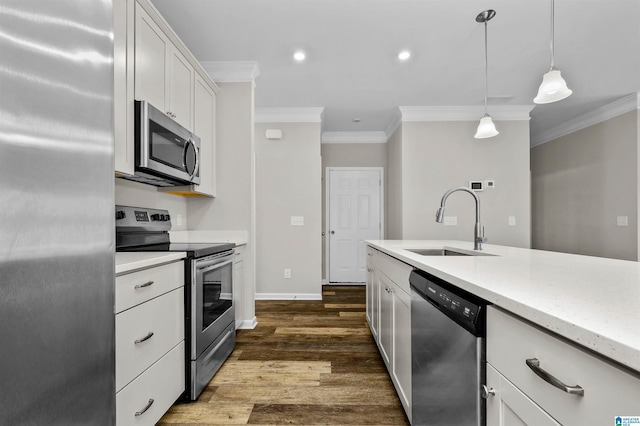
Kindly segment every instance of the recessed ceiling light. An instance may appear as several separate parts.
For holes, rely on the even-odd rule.
[[[361,119],[356,117],[357,118],[353,118],[352,121],[352,122],[357,123],[358,123],[362,120]]]
[[[408,50],[404,50],[400,52],[399,51],[398,58],[399,60],[404,61],[408,60],[411,56],[411,54]]]
[[[293,56],[295,60],[299,62],[303,61],[306,57],[306,56],[305,52],[301,51],[296,51]]]

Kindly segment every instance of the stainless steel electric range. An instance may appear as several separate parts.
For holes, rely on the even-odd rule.
[[[155,209],[124,206],[116,206],[116,251],[187,252],[185,264],[185,295],[186,385],[185,397],[193,401],[196,400],[210,380],[234,349],[235,345],[235,315],[233,302],[232,277],[233,249],[235,245],[231,243],[172,243],[170,239],[171,219],[168,211]]]

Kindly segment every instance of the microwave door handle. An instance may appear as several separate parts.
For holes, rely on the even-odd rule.
[[[199,151],[195,143],[192,139],[187,139],[184,147],[183,154],[183,165],[184,169],[189,175],[192,180],[198,171],[199,167]],[[187,154],[189,145],[192,145],[195,153],[195,163],[193,172],[189,173],[187,169]]]

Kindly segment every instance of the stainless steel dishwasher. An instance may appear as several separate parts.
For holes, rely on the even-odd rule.
[[[486,308],[487,302],[438,278],[420,270],[415,270],[410,274],[411,294],[412,398],[412,426],[419,426],[467,426],[485,426],[485,401],[481,395],[481,389],[485,376],[485,344]]]

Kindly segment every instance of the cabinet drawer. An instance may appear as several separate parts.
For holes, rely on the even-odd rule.
[[[367,265],[372,266],[376,266],[376,262],[378,251],[375,249],[367,245],[366,249],[367,257],[366,259]]]
[[[410,274],[413,269],[411,266],[383,253],[378,253],[376,259],[377,264],[379,271],[383,273],[402,289],[405,293],[410,294],[410,289],[409,278]]]
[[[566,425],[578,425],[589,424],[598,425],[613,424],[613,419],[617,416],[639,415],[640,387],[640,375],[627,371],[592,353],[495,308],[489,307],[487,314],[487,361],[518,388],[560,423]],[[569,394],[553,386],[534,373],[527,365],[525,360],[536,358],[541,368],[567,385],[572,386],[578,385],[584,389],[584,396]]]
[[[184,262],[180,261],[151,268],[119,276],[116,277],[115,300],[115,312],[118,313],[179,287],[184,286]]]
[[[116,425],[120,426],[133,425],[154,425],[165,413],[182,393],[185,388],[185,373],[184,364],[185,348],[184,341],[182,341],[135,380],[116,394]],[[136,413],[140,412],[149,404],[150,400],[154,401],[144,413],[136,416]]]
[[[120,389],[136,377],[184,338],[184,291],[180,288],[126,311],[116,315],[116,390]],[[139,343],[134,343],[141,340],[153,333],[151,337]]]

